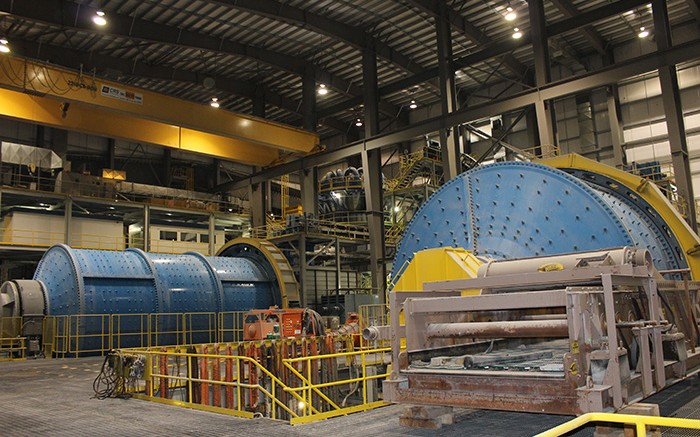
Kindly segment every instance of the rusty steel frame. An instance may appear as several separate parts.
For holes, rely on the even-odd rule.
[[[579,414],[587,412],[614,411],[638,401],[695,372],[700,368],[700,353],[695,353],[693,344],[676,360],[664,360],[664,333],[670,326],[662,318],[661,305],[655,277],[646,266],[616,265],[440,282],[425,284],[426,292],[390,292],[391,337],[394,365],[390,378],[384,382],[385,400],[406,403],[563,414]],[[443,322],[438,328],[455,330],[470,325],[454,316],[481,311],[517,312],[526,309],[544,309],[550,311],[555,308],[566,313],[569,348],[563,358],[563,372],[497,371],[478,369],[436,369],[409,367],[411,360],[434,356],[466,353],[470,345],[435,347],[431,342],[437,318],[456,325],[449,329]],[[625,301],[634,299],[644,303],[642,320],[619,321],[615,311],[624,311]],[[640,351],[636,367],[630,372],[630,351],[620,346],[622,331],[634,336]],[[543,291],[525,291],[465,296],[454,290],[469,289],[506,290],[515,285],[520,289],[557,288]],[[679,292],[681,296],[687,289],[678,280],[672,288],[672,281],[664,281],[664,293]],[[686,334],[680,343],[686,345],[685,339],[694,337]],[[405,337],[406,351],[400,350]],[[405,327],[400,324],[402,313],[405,320]]]

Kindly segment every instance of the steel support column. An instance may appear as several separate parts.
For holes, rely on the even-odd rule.
[[[265,214],[266,216],[266,190],[267,182],[260,182],[250,186],[250,190],[249,194],[250,204],[251,226],[256,227],[264,226],[266,222]]]
[[[151,244],[150,243],[150,236],[151,232],[150,225],[150,206],[144,204],[143,215],[143,250],[149,253]]]
[[[454,70],[453,65],[451,29],[446,3],[440,2],[440,14],[435,18],[437,39],[439,83],[441,98],[441,112],[444,116],[456,110],[457,106]],[[439,133],[445,182],[460,174],[459,161],[460,150],[459,131],[459,125],[448,128],[440,129]]]
[[[216,243],[215,239],[216,235],[215,222],[215,217],[213,213],[210,213],[208,219],[208,228],[209,242],[208,244],[209,256],[214,256],[216,253]]]
[[[163,151],[162,180],[162,184],[167,187],[170,187],[172,184],[172,152],[169,148],[164,148]]]
[[[300,173],[301,187],[301,198],[302,212],[308,217],[317,215],[318,207],[318,171],[316,167],[313,167],[302,170]]]
[[[543,0],[528,0],[532,43],[534,56],[535,72],[535,83],[537,87],[542,87],[551,81],[548,42]],[[554,145],[556,135],[553,102],[541,100],[535,102],[535,106],[540,145]]]
[[[73,199],[70,197],[66,197],[64,204],[64,244],[69,245],[71,244],[72,236],[72,221]]]
[[[116,147],[116,142],[113,138],[109,138],[108,141],[108,156],[109,168],[111,169],[115,169]]]
[[[686,220],[693,230],[697,230],[697,221],[695,207],[695,200],[689,163],[688,147],[683,115],[682,104],[679,88],[676,66],[672,65],[661,66],[658,70],[668,134],[672,158],[672,162],[678,193],[688,201]],[[665,0],[652,0],[652,6],[654,21],[654,27],[657,44],[657,50],[662,51],[672,47],[671,31],[668,17],[668,13]]]
[[[64,170],[70,171],[70,168],[68,166],[67,154],[68,144],[68,133],[66,130],[57,128],[51,128],[51,149],[61,158]]]
[[[221,172],[222,162],[223,161],[218,158],[214,158],[212,163],[213,171],[214,187],[218,186],[222,183]]]
[[[305,286],[307,277],[308,275],[306,249],[306,233],[302,232],[299,236],[298,244],[299,266],[300,303],[300,307],[305,308],[309,303],[306,295],[308,287]],[[319,301],[315,301],[314,304],[319,304]]]
[[[361,156],[364,173],[364,184],[369,236],[370,268],[372,275],[372,284],[373,292],[377,292],[384,302],[386,270],[384,262],[385,248],[383,220],[383,199],[381,149],[370,151],[362,151]],[[374,136],[379,133],[379,113],[378,108],[379,100],[377,76],[376,54],[371,46],[363,51],[363,77],[365,138]]]
[[[623,145],[624,141],[623,130],[621,123],[619,97],[617,85],[612,85],[606,88],[607,94],[607,102],[608,118],[610,129],[612,146],[613,148],[614,166],[621,169],[626,163],[626,157]]]
[[[302,84],[302,103],[303,129],[310,131],[316,131],[316,89],[315,75],[313,69],[307,68],[304,73]]]
[[[312,166],[318,166],[344,159],[359,154],[364,150],[371,150],[412,140],[440,129],[445,126],[451,126],[465,123],[496,114],[501,114],[528,106],[542,100],[550,100],[573,95],[585,91],[610,85],[631,77],[657,70],[660,66],[685,62],[697,59],[700,52],[700,41],[691,41],[672,47],[665,51],[647,54],[589,73],[551,83],[543,87],[523,92],[517,95],[485,102],[462,108],[447,116],[439,116],[415,122],[404,128],[381,134],[367,140],[348,144],[291,161],[265,170],[248,177],[224,184],[219,190],[232,190]]]

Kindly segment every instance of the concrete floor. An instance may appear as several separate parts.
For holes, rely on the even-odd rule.
[[[455,424],[436,431],[400,427],[398,417],[404,407],[395,405],[306,425],[292,426],[286,423],[265,419],[245,419],[164,405],[133,399],[112,399],[98,400],[93,398],[92,383],[102,363],[102,357],[76,359],[46,359],[10,362],[0,362],[0,436],[36,436],[40,435],[63,436],[147,435],[162,436],[230,436],[243,434],[247,436],[316,436],[326,434],[366,436],[530,436],[567,421],[569,417],[479,410],[456,410]],[[700,385],[697,377],[677,385],[657,395],[663,415],[700,418]]]

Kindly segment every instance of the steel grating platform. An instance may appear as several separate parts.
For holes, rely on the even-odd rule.
[[[0,403],[2,410],[0,417],[0,436],[102,436],[111,435],[178,436],[198,435],[221,436],[245,435],[250,436],[267,436],[282,434],[291,437],[330,434],[348,434],[366,436],[463,436],[470,437],[531,436],[571,419],[565,416],[478,410],[455,409],[455,424],[436,431],[401,427],[398,418],[404,407],[395,405],[306,425],[292,426],[286,423],[267,419],[244,419],[131,399],[93,400],[92,383],[102,363],[102,357],[75,359],[32,360],[0,363]],[[700,379],[696,376],[665,390],[646,401],[660,403],[662,415],[700,419]],[[676,436],[699,434],[672,432],[662,434]],[[593,435],[591,428],[575,435]]]

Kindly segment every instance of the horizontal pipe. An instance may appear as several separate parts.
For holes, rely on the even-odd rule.
[[[362,334],[363,338],[368,341],[379,340],[386,340],[390,339],[391,334],[390,330],[390,326],[387,325],[383,326],[371,326],[363,329]]]
[[[500,337],[515,338],[568,337],[568,325],[566,320],[526,320],[524,321],[473,322],[469,323],[434,323],[427,326],[426,333],[428,338],[444,338],[467,337],[490,338]]]
[[[648,250],[629,247],[608,249],[568,254],[555,255],[547,257],[541,257],[512,260],[498,260],[490,261],[481,265],[478,271],[478,277],[484,277],[510,275],[543,272],[555,270],[567,270],[594,265],[605,265],[609,263],[616,265],[630,264],[636,266],[652,266],[651,256]]]

